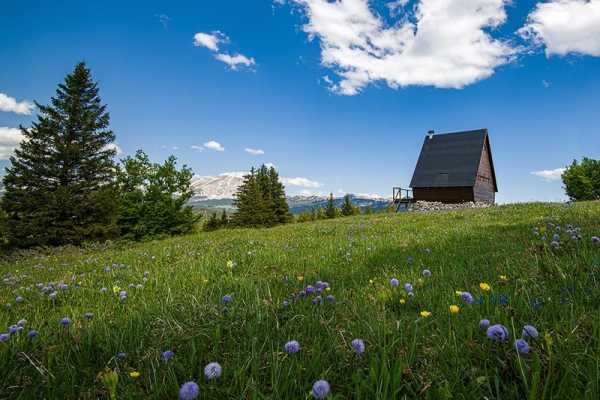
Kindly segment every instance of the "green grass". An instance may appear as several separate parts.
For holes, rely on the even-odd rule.
[[[591,235],[600,235],[600,202],[571,205],[532,204],[428,214],[380,214],[254,230],[226,230],[138,244],[118,244],[80,249],[68,248],[34,254],[3,262],[0,303],[12,306],[0,308],[0,332],[24,317],[27,321],[25,331],[0,344],[0,398],[108,398],[110,390],[98,374],[113,369],[119,378],[114,398],[175,399],[181,384],[192,379],[199,383],[201,399],[306,399],[315,380],[328,379],[332,390],[329,398],[384,399],[413,398],[600,399],[600,247],[591,243]],[[292,302],[293,294],[316,280],[328,281],[337,301],[314,306],[309,299]],[[481,318],[506,325],[511,336],[507,343],[493,343],[478,326]],[[533,227],[546,229],[548,223],[561,224],[562,246],[557,251],[532,234]],[[540,338],[529,341],[531,352],[520,356],[512,345],[526,323],[538,327]],[[34,285],[67,282],[70,288],[59,292],[54,303]],[[223,366],[222,378],[208,382],[203,377],[204,366],[214,360]],[[292,338],[299,341],[303,350],[293,356],[283,353],[283,345]],[[367,352],[360,358],[349,347],[353,338],[364,338]],[[470,291],[483,304],[464,305],[456,291]],[[576,244],[565,231],[568,223],[581,227],[582,241]],[[116,285],[127,291],[127,298],[122,304],[112,290]],[[406,297],[402,286],[406,281],[415,284],[414,297]],[[161,360],[161,352],[170,348],[176,355],[168,364]],[[41,335],[31,343],[25,336],[29,329],[37,329]],[[234,299],[225,312],[221,297],[230,293]],[[58,321],[67,315],[74,323],[63,329]],[[395,276],[402,285],[393,290],[388,281]],[[460,305],[459,314],[449,314],[450,304]],[[103,267],[123,263],[124,267],[105,272]],[[492,291],[481,292],[479,282],[489,283]],[[434,273],[429,279],[420,275],[425,267]],[[423,309],[433,314],[427,319],[418,316]],[[94,312],[93,320],[84,320],[84,312]],[[120,351],[128,354],[123,361],[115,357]],[[142,289],[130,289],[128,285],[143,283]],[[128,375],[133,370],[140,372],[138,380]],[[26,300],[18,305],[14,300],[19,294]],[[292,301],[288,309],[281,306],[284,299]],[[231,270],[226,266],[229,259],[237,265]]]

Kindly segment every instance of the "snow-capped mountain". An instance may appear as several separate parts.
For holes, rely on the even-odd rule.
[[[194,195],[190,202],[195,202],[203,200],[209,200],[232,199],[234,196],[238,188],[243,182],[244,172],[230,172],[228,173],[224,173],[217,176],[195,176],[192,178],[191,187],[194,193]]]

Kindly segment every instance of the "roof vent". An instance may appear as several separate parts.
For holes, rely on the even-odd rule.
[[[434,133],[434,130],[429,130],[427,133],[429,139],[432,139],[434,135],[435,131]]]

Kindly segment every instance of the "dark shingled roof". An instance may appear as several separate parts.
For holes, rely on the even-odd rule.
[[[427,134],[410,184],[410,188],[435,187],[470,187],[474,186],[484,145],[487,140],[494,185],[497,192],[496,180],[489,143],[487,129],[441,134],[434,134],[431,140]]]

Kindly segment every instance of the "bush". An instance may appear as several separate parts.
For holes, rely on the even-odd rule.
[[[565,190],[570,199],[574,201],[589,200],[595,200],[600,199],[600,160],[596,160],[584,157],[580,164],[575,160],[565,171],[562,176],[562,180],[564,184]]]

